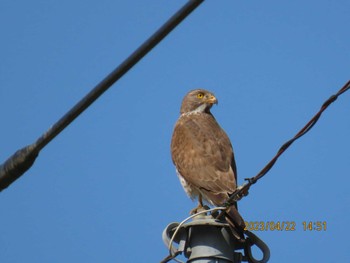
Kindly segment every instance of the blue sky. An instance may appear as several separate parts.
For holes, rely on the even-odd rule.
[[[243,178],[255,176],[274,155],[282,143],[293,136],[318,110],[322,103],[349,79],[350,40],[348,15],[350,3],[344,0],[329,1],[256,1],[208,0],[138,64],[42,151],[33,167],[21,178],[1,194],[0,202],[1,210],[0,261],[4,263],[41,262],[158,262],[168,254],[160,235],[168,223],[182,221],[195,205],[183,192],[171,161],[169,146],[173,127],[177,119],[182,97],[191,89],[199,87],[214,91],[220,104],[211,110],[230,137],[235,150],[240,185],[244,182]],[[33,142],[111,71],[187,1],[143,1],[46,1],[1,0],[0,5],[0,114],[1,120],[0,163],[6,159],[18,149]],[[349,174],[350,93],[346,93],[326,111],[312,131],[292,146],[262,180],[251,188],[249,196],[239,202],[240,212],[247,221],[295,221],[296,232],[256,232],[271,248],[271,262],[350,262],[347,237],[350,218]],[[327,231],[304,231],[302,221],[327,221]]]

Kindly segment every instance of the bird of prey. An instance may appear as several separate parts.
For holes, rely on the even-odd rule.
[[[183,99],[180,111],[180,116],[175,125],[171,143],[171,149],[172,159],[176,167],[177,173],[181,183],[185,191],[191,199],[198,198],[199,203],[197,208],[193,209],[190,213],[194,213],[199,209],[203,207],[203,200],[212,205],[218,206],[222,205],[236,188],[237,173],[233,150],[229,139],[226,133],[219,125],[210,110],[213,105],[219,102],[212,92],[202,89],[197,89],[189,92]],[[238,212],[235,206],[231,206],[226,212],[225,217],[230,224],[242,233],[245,226],[244,221]]]

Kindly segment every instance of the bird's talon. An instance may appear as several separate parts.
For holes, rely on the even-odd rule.
[[[190,211],[190,215],[193,215],[202,211],[206,211],[206,210],[210,209],[207,205],[201,206],[203,205],[199,205]]]

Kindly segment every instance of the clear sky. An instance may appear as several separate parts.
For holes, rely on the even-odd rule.
[[[182,98],[189,90],[200,87],[210,90],[217,96],[220,104],[211,110],[231,139],[235,151],[240,185],[248,177],[256,175],[274,155],[283,142],[290,138],[316,113],[323,102],[350,79],[349,16],[350,2],[345,0],[277,1],[257,1],[207,0],[170,35],[42,151],[33,167],[0,195],[0,263],[69,262],[160,262],[168,253],[160,237],[168,223],[182,221],[195,205],[182,190],[171,161],[169,145]],[[1,163],[18,149],[33,142],[111,71],[186,2],[177,0],[122,1],[118,0],[82,1],[25,0],[0,0],[0,116],[1,120],[0,155]],[[255,231],[271,248],[271,262],[350,262],[348,243],[350,212],[350,163],[349,158],[350,138],[350,91],[329,108],[312,131],[293,145],[262,180],[252,187],[248,196],[239,203],[240,212],[247,221],[290,221],[296,223],[296,231]],[[302,221],[327,221],[327,231],[304,231]]]

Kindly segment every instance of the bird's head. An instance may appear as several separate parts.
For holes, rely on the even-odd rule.
[[[214,105],[212,104],[216,104],[219,102],[218,101],[214,95],[214,94],[206,90],[202,89],[197,89],[189,92],[183,99],[180,111],[181,114],[192,112],[209,112],[211,107]]]

